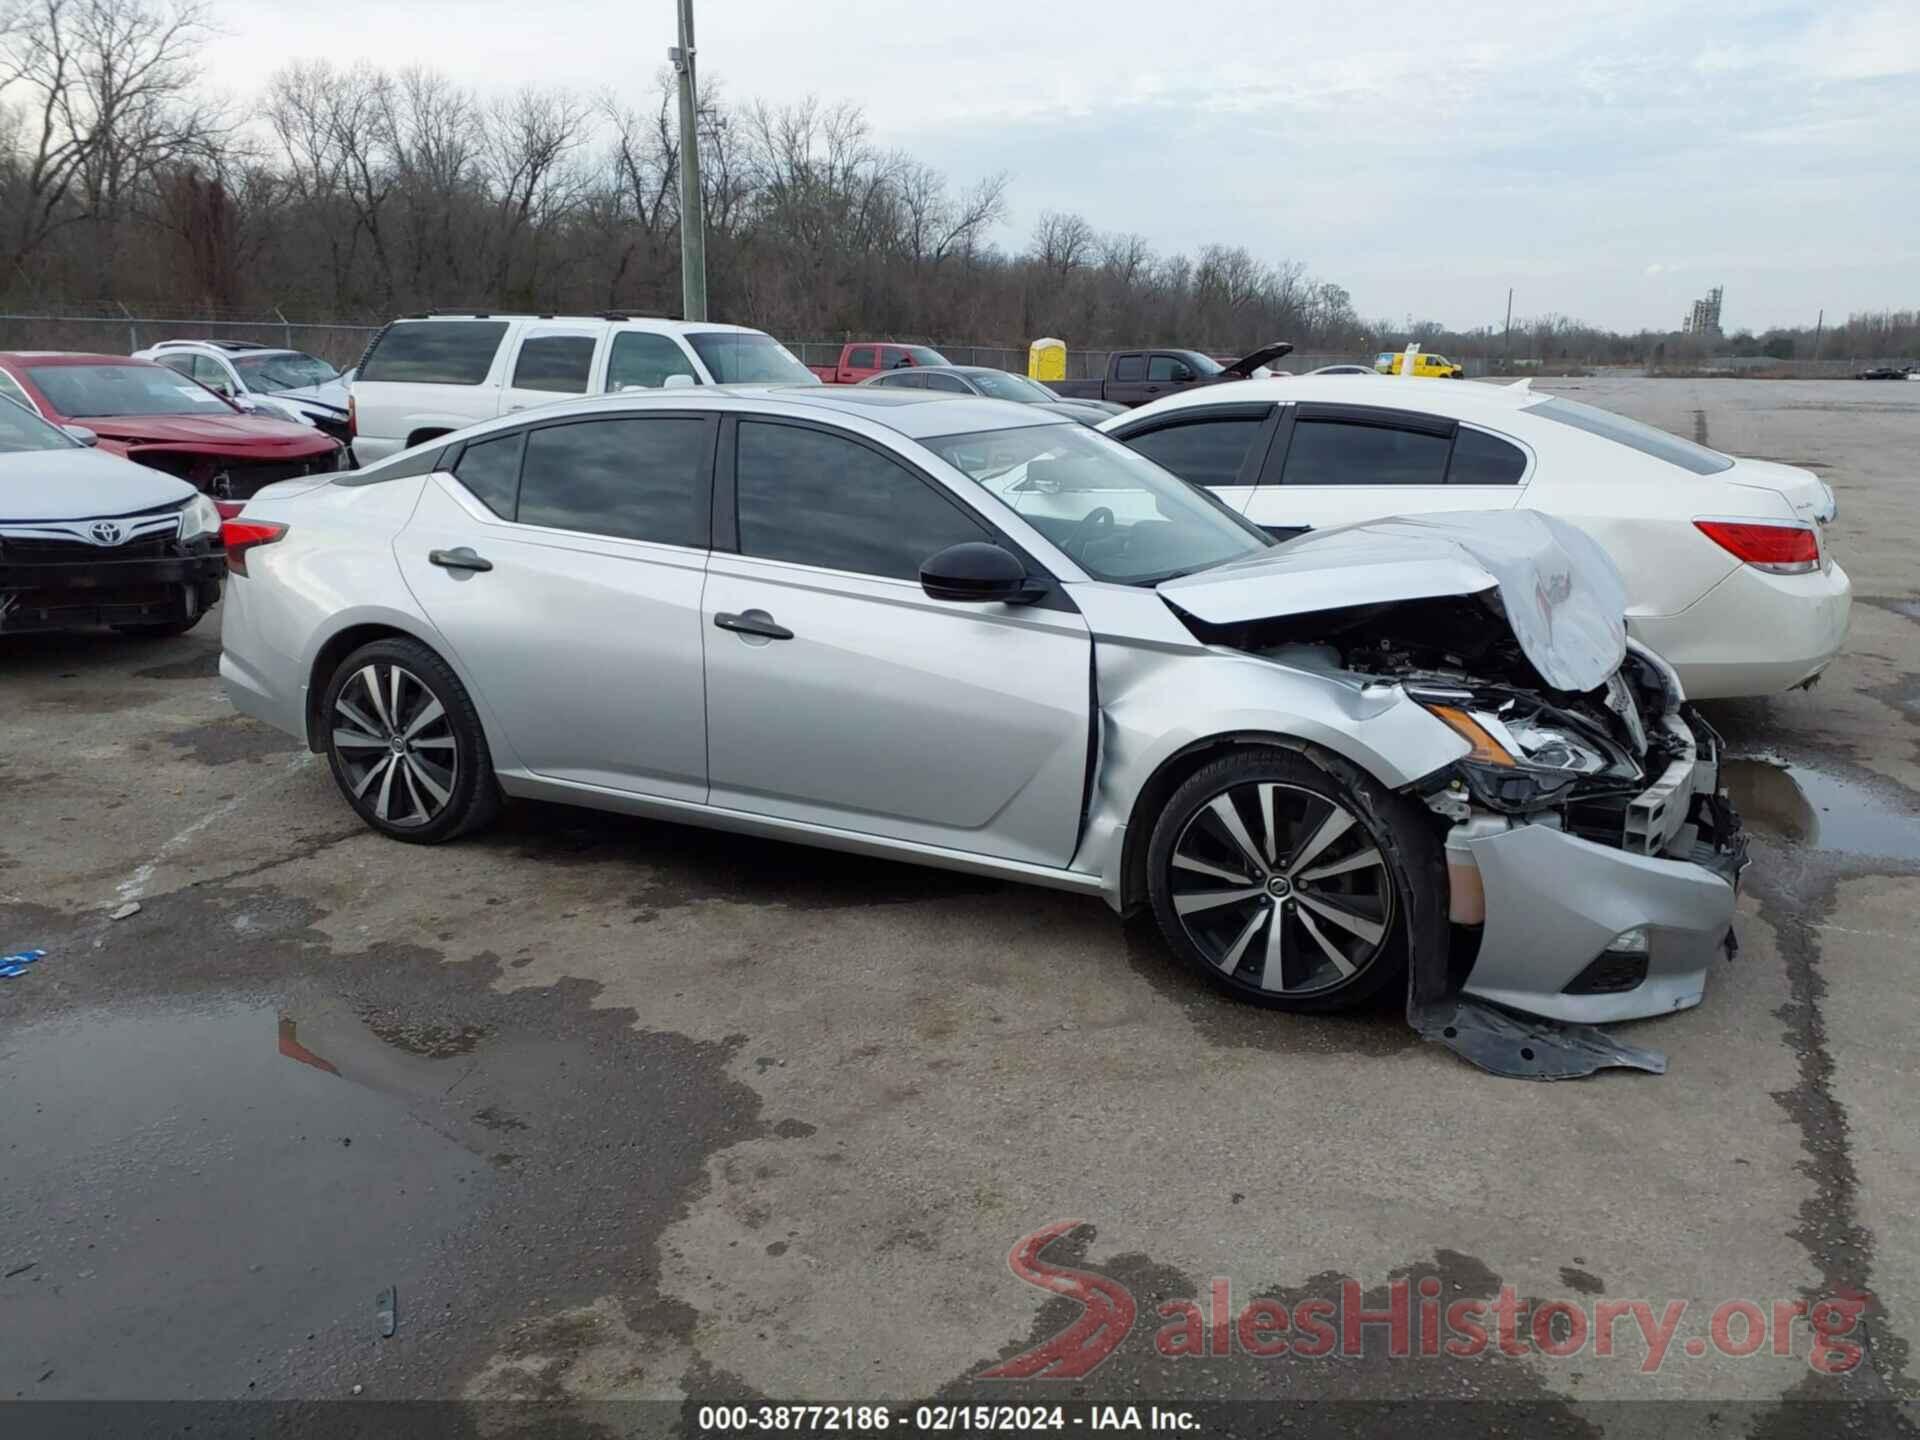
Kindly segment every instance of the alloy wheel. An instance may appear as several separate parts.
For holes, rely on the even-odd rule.
[[[1185,823],[1168,860],[1171,905],[1188,939],[1220,973],[1274,994],[1303,996],[1345,985],[1378,960],[1392,933],[1395,883],[1369,828],[1347,806],[1315,791],[1280,781],[1252,781],[1227,788],[1200,806]]]
[[[454,791],[458,775],[459,749],[448,712],[433,691],[413,672],[398,664],[376,661],[360,668],[341,688],[335,700],[332,744],[352,797],[368,805],[377,819],[403,829],[427,825],[445,808]]]

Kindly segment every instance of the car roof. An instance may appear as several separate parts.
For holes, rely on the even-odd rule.
[[[588,397],[520,412],[512,418],[522,420],[584,411],[702,407],[713,399],[740,399],[865,420],[915,440],[968,432],[1078,423],[1066,417],[1036,413],[1038,407],[970,395],[851,386],[721,385]]]
[[[390,323],[394,326],[429,322],[496,321],[528,320],[564,324],[593,324],[639,328],[685,334],[704,333],[764,333],[752,327],[719,322],[689,321],[621,312],[583,313],[576,314],[506,311],[436,312],[401,316]]]
[[[1192,407],[1238,403],[1268,403],[1297,402],[1354,403],[1432,413],[1457,418],[1512,414],[1550,398],[1544,393],[1514,386],[1468,381],[1441,381],[1382,377],[1379,383],[1357,388],[1353,376],[1308,374],[1227,382],[1184,390],[1131,413],[1135,415],[1172,413]]]

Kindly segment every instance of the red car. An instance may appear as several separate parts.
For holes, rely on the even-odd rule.
[[[0,400],[16,401],[81,438],[95,437],[99,448],[179,477],[221,500],[244,500],[268,483],[341,468],[343,446],[320,431],[294,422],[249,413],[200,384],[162,365],[121,356],[56,352],[0,352]]]

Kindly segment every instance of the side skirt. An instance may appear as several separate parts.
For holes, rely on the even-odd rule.
[[[541,800],[737,833],[1089,895],[1103,895],[1104,887],[1101,875],[1001,859],[989,855],[885,838],[814,824],[520,773],[500,773],[501,790],[513,797]]]

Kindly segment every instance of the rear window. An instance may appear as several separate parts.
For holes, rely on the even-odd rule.
[[[477,385],[484,382],[509,325],[504,322],[444,321],[421,321],[396,324],[386,331],[363,362],[355,380],[366,383],[396,382]]]
[[[1701,475],[1716,473],[1732,467],[1735,460],[1719,452],[1626,417],[1575,401],[1555,396],[1527,409],[1524,413],[1546,419],[1625,445],[1636,451]]]

